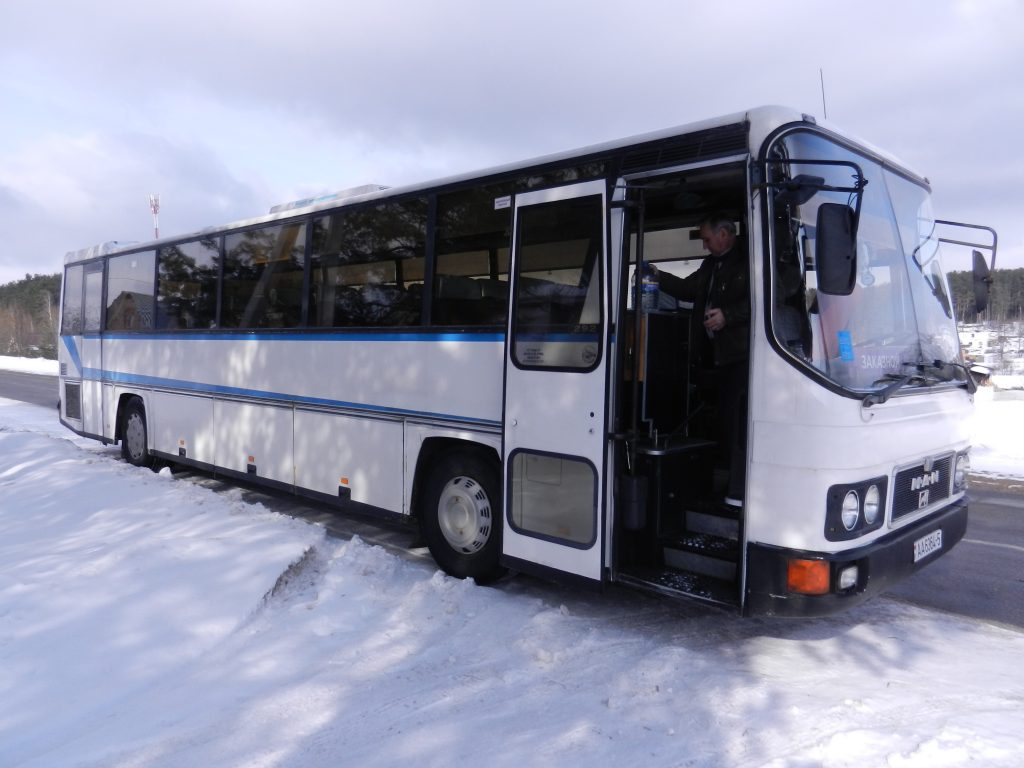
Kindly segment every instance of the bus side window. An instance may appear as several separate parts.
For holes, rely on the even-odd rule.
[[[436,236],[436,261],[431,320],[434,325],[449,326],[505,325],[508,309],[508,273],[511,220],[511,194],[515,184],[505,183],[442,195],[438,197]]]
[[[112,331],[148,330],[153,327],[155,260],[155,251],[148,251],[109,258],[107,269],[107,296],[106,329]]]
[[[103,287],[103,262],[93,262],[86,266],[84,277],[83,331],[87,333],[100,331],[103,311],[102,291]]]
[[[425,273],[427,203],[424,197],[357,208],[343,209],[314,220],[309,303],[310,308],[309,325],[322,327],[386,327],[419,325],[422,317],[422,285]]]
[[[225,267],[221,326],[229,328],[284,328],[297,326],[301,323],[303,274],[305,263],[305,223],[271,226],[229,235],[225,243]]]
[[[82,331],[82,304],[83,266],[79,264],[66,268],[64,280],[63,295],[62,324],[61,333],[65,335],[79,335]]]
[[[220,238],[207,239],[182,243],[160,249],[157,262],[158,271],[155,327],[161,329],[215,328],[218,276],[220,257]]]

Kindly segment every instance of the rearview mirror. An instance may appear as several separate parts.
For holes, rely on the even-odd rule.
[[[824,294],[847,296],[851,294],[855,285],[856,269],[856,248],[855,213],[849,206],[841,203],[823,203],[818,207],[816,226],[816,251],[817,289]]]
[[[975,303],[975,311],[979,313],[984,311],[988,303],[990,285],[992,284],[992,279],[988,265],[984,257],[980,251],[974,249],[973,254],[973,287]]]
[[[790,179],[777,183],[777,189],[774,199],[775,205],[802,205],[809,201],[817,192],[825,187],[825,181],[824,177],[800,174]]]

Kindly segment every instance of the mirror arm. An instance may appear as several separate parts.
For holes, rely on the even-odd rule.
[[[868,183],[863,171],[859,165],[851,161],[841,160],[772,159],[764,159],[763,179],[768,177],[767,171],[769,164],[788,166],[797,165],[844,167],[852,169],[854,182],[852,186],[839,186],[822,183],[806,183],[801,186],[824,192],[837,192],[848,193],[854,197],[853,211],[852,234],[855,239],[858,231],[863,192]],[[777,189],[793,191],[794,179],[784,179],[776,181],[765,181],[755,186],[760,189]]]
[[[945,238],[938,238],[938,242],[983,249],[991,252],[991,262],[989,266],[990,271],[995,269],[998,240],[996,230],[991,227],[947,220],[942,220],[936,219],[934,224],[956,227],[979,230],[987,232],[991,235],[991,244],[980,243],[956,240]]]

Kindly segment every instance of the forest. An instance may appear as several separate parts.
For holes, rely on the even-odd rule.
[[[0,286],[0,355],[23,357],[43,357],[56,360],[56,339],[59,316],[59,304],[61,284],[61,274],[31,275],[26,274],[25,278]]]
[[[1024,268],[996,270],[992,273],[993,282],[990,292],[988,308],[979,316],[974,310],[973,277],[971,271],[951,272],[948,276],[958,324],[979,322],[1000,325],[1004,323],[1024,320]]]

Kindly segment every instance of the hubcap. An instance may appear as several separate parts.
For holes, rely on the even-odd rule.
[[[475,553],[485,546],[490,535],[492,524],[492,515],[490,501],[482,486],[472,478],[459,476],[454,478],[447,483],[442,492],[438,504],[438,521],[444,537],[452,548],[465,554]]]
[[[129,417],[126,425],[125,438],[129,454],[133,459],[137,460],[143,456],[146,448],[145,443],[145,427],[141,417],[138,413],[132,413]]]

